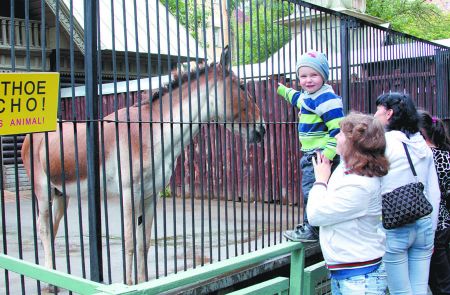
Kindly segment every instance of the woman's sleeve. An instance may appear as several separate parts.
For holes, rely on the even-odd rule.
[[[352,183],[344,184],[331,193],[325,186],[314,185],[309,194],[308,203],[306,209],[309,223],[314,226],[323,226],[330,225],[358,218],[367,214],[370,198],[371,200],[373,192],[362,183]]]
[[[440,191],[438,179],[435,167],[434,161],[430,161],[429,170],[426,189],[426,193],[429,199],[429,200],[433,207],[432,218],[433,224],[433,228],[435,231],[437,227],[439,210],[441,192]]]

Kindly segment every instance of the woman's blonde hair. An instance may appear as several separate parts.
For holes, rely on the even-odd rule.
[[[387,174],[389,166],[389,162],[385,156],[386,142],[384,133],[384,129],[381,123],[372,116],[360,113],[352,112],[343,119],[340,123],[340,130],[344,135],[346,139],[346,146],[342,149],[341,154],[346,165],[350,169],[352,173],[371,177],[376,176],[383,176]]]

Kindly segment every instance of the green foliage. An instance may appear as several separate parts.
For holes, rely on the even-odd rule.
[[[450,38],[450,14],[441,12],[437,6],[422,0],[367,0],[367,8],[366,13],[370,15],[378,17],[391,23],[393,29],[402,32],[424,39],[429,40],[443,39]]]
[[[172,195],[171,191],[170,186],[168,186],[164,188],[164,190],[159,193],[160,197],[163,198],[171,198],[172,196]]]
[[[208,19],[211,14],[210,9],[204,9],[202,5],[202,1],[194,0],[160,0],[160,2],[168,8],[170,13],[177,18],[182,25],[186,27],[186,23],[190,33],[194,39],[198,40],[198,34],[203,28],[204,24],[204,20]]]
[[[236,39],[235,49],[237,53],[233,55],[239,60],[235,60],[234,63],[242,64],[255,63],[263,61],[277,51],[291,39],[291,35],[288,27],[281,25],[274,21],[286,17],[293,12],[293,5],[285,1],[272,0],[270,1],[253,0],[251,1],[239,1],[236,5],[235,13],[240,8],[245,14],[247,20],[244,22],[237,22],[235,17],[231,20],[233,33]]]

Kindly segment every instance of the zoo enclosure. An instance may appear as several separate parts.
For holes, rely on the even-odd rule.
[[[364,20],[361,14],[335,11],[302,1],[282,1],[289,6],[274,15],[255,13],[260,10],[267,11],[275,1],[251,2],[233,8],[224,6],[227,1],[208,1],[192,15],[209,16],[191,25],[197,33],[197,39],[193,38],[189,30],[178,21],[184,15],[190,25],[189,11],[180,9],[173,17],[163,5],[169,2],[134,1],[129,5],[119,1],[93,1],[85,16],[82,1],[25,1],[10,1],[10,14],[1,16],[0,47],[2,71],[56,71],[61,73],[63,88],[69,87],[69,94],[59,96],[60,121],[79,122],[101,130],[102,116],[133,104],[144,94],[159,90],[165,85],[160,77],[168,76],[172,68],[178,76],[183,68],[193,70],[201,61],[217,62],[225,44],[232,44],[236,56],[250,51],[260,61],[244,65],[237,60],[233,69],[262,111],[268,129],[262,145],[252,147],[240,139],[247,135],[224,130],[225,122],[186,122],[202,126],[199,136],[190,138],[191,144],[184,150],[184,161],[178,161],[172,180],[166,180],[169,189],[161,200],[164,209],[172,205],[170,215],[163,209],[155,217],[156,223],[166,222],[169,216],[176,221],[152,236],[153,243],[149,252],[155,256],[148,268],[150,279],[231,257],[282,242],[281,231],[294,225],[301,220],[300,157],[299,145],[296,134],[297,112],[275,94],[277,82],[285,82],[295,87],[295,59],[310,48],[325,52],[329,58],[331,73],[329,82],[343,98],[346,109],[373,113],[376,96],[387,91],[404,91],[411,94],[417,105],[444,119],[449,121],[449,48],[402,34]],[[122,280],[122,274],[112,273],[115,264],[123,269],[124,262],[114,263],[110,254],[114,239],[122,239],[123,233],[111,236],[108,231],[111,216],[105,215],[106,205],[99,213],[91,210],[98,205],[74,208],[82,218],[64,219],[65,235],[54,243],[64,252],[55,268],[111,283]],[[27,179],[21,175],[20,149],[22,136],[2,137],[1,197],[2,201],[2,232],[3,252],[38,263],[43,260],[35,226],[35,203],[26,212],[21,209],[30,199],[22,198]],[[190,214],[191,223],[179,237],[170,236],[183,214]],[[20,227],[30,217],[35,231],[27,237]],[[69,240],[79,239],[78,251],[82,253],[71,257]],[[96,226],[80,226],[88,220],[103,225],[102,232],[89,231]],[[265,27],[250,31],[248,24],[258,20],[266,21]],[[240,34],[248,36],[252,45],[244,48],[238,41]],[[73,238],[67,233],[75,223],[81,229]],[[6,219],[13,219],[18,230],[13,232],[6,225]],[[34,283],[20,278],[19,288],[23,290]],[[97,85],[112,83],[112,91],[108,92],[102,86],[97,94]],[[31,253],[25,252],[21,241],[30,240]],[[223,218],[216,222],[210,212],[213,208]],[[93,139],[88,146],[95,152],[100,148]],[[196,224],[196,213],[202,213],[204,223]],[[5,285],[9,292],[11,278],[5,273]],[[153,121],[145,124],[165,124],[169,126],[178,123]],[[85,241],[83,237],[102,237],[101,241]],[[84,84],[84,94],[77,94],[75,87]],[[97,261],[91,269],[85,266],[88,261]],[[183,202],[176,204],[175,199],[165,198],[170,194]],[[278,49],[276,45],[281,39],[287,43]],[[213,52],[201,44],[213,44]],[[90,260],[84,252],[83,248],[90,249]],[[16,210],[7,211],[8,201]],[[241,117],[235,124],[244,124]],[[283,24],[286,30],[276,29]],[[100,203],[100,198],[90,198]],[[148,86],[142,87],[145,79]],[[98,186],[91,189],[99,192]]]

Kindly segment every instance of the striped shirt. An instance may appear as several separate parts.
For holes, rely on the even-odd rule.
[[[332,160],[336,154],[336,141],[335,136],[340,132],[339,123],[344,118],[342,99],[336,95],[330,85],[325,84],[316,92],[311,94],[304,91],[297,91],[290,88],[286,88],[284,98],[294,106],[300,109],[299,115],[298,134],[301,145],[301,150],[306,152],[318,149],[322,149],[324,154],[328,159]]]

